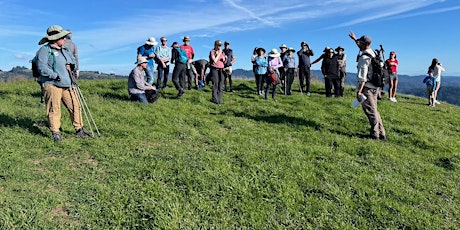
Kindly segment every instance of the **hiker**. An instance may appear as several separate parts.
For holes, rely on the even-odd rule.
[[[368,36],[364,35],[357,39],[355,34],[350,30],[349,36],[356,44],[359,49],[359,54],[357,60],[358,64],[357,69],[357,78],[358,82],[356,99],[361,103],[364,112],[368,118],[370,125],[370,138],[378,140],[386,140],[386,135],[382,120],[379,112],[377,106],[378,97],[379,93],[379,88],[372,84],[369,80],[372,75],[372,69],[368,69],[371,65],[371,58],[367,55],[363,55],[363,53],[367,53],[374,58],[376,54],[375,54],[371,47],[372,39]],[[368,98],[362,102],[362,94]]]
[[[224,64],[227,60],[227,56],[225,54],[221,49],[222,44],[220,40],[216,40],[214,44],[214,49],[210,51],[209,56],[210,69],[211,81],[213,82],[212,93],[212,102],[216,104],[220,105],[222,104],[223,88],[224,76],[223,72]]]
[[[257,89],[257,94],[260,94],[258,83],[257,66],[255,60],[257,56],[258,56],[257,51],[259,48],[260,47],[255,47],[253,51],[253,53],[251,57],[252,69],[254,75],[256,87]]]
[[[76,89],[72,84],[71,73],[75,68],[75,59],[71,52],[64,46],[66,37],[70,32],[57,25],[52,25],[47,30],[47,35],[39,41],[39,45],[47,44],[41,47],[37,52],[37,68],[40,74],[40,80],[43,84],[44,94],[48,119],[53,138],[56,142],[61,141],[62,137],[60,132],[61,120],[61,100],[69,112],[72,123],[76,132],[76,137],[80,138],[93,137],[83,126],[82,113],[81,105],[77,95]]]
[[[163,37],[160,38],[161,45],[157,46],[155,50],[155,54],[158,66],[157,69],[158,78],[157,76],[156,88],[159,90],[164,90],[167,86],[168,78],[170,69],[169,66],[171,58],[172,53],[171,49],[167,44],[167,38]],[[163,85],[162,83],[163,80]]]
[[[399,62],[396,57],[396,55],[395,51],[390,51],[390,56],[386,61],[385,60],[388,73],[389,91],[389,100],[393,102],[397,102],[396,97],[395,98],[398,83],[398,79],[397,70]]]
[[[138,57],[144,57],[148,60],[148,64],[146,69],[145,70],[147,78],[147,82],[151,85],[153,85],[154,79],[154,60],[156,56],[154,52],[155,51],[154,46],[156,46],[158,43],[154,37],[150,37],[150,38],[146,40],[144,45],[141,46],[137,48]]]
[[[268,100],[268,96],[270,88],[272,88],[272,99],[275,100],[277,84],[280,83],[279,76],[279,72],[278,70],[280,67],[283,68],[283,63],[280,57],[280,54],[276,48],[274,48],[269,52],[268,57],[268,70],[267,83],[265,94],[265,100]],[[270,75],[273,77],[268,77]]]
[[[224,44],[224,49],[223,51],[227,57],[227,61],[224,64],[224,69],[223,69],[225,77],[224,80],[224,91],[227,91],[232,92],[232,67],[236,60],[236,58],[233,51],[230,47],[230,45],[229,41],[225,41]],[[228,78],[229,87],[227,90],[227,80]]]
[[[263,85],[266,76],[268,64],[267,59],[265,56],[265,52],[266,52],[264,48],[259,47],[256,52],[258,54],[255,58],[256,70],[256,76],[257,90],[259,95],[264,96]]]
[[[340,46],[339,46],[334,50],[337,52],[336,54],[339,66],[339,75],[340,83],[339,81],[340,95],[338,96],[343,97],[344,95],[345,84],[346,74],[346,55],[344,52],[344,48]]]
[[[435,102],[436,94],[435,96],[436,82],[436,77],[433,76],[434,71],[430,69],[429,69],[428,73],[428,77],[427,75],[422,82],[426,84],[426,89],[428,101],[428,105],[431,107],[435,107]]]
[[[72,31],[68,30],[66,30],[70,32],[69,33],[66,37],[66,40],[64,46],[66,46],[68,50],[72,53],[75,59],[75,67],[73,71],[73,76],[75,76],[75,80],[79,78],[79,62],[78,53],[78,49],[74,42],[72,40]]]
[[[195,85],[197,90],[198,88],[198,81],[196,77],[192,77],[194,76],[191,63],[193,60],[195,54],[194,51],[193,47],[190,44],[190,37],[188,36],[184,36],[183,40],[184,44],[179,47],[184,50],[185,50],[186,54],[187,54],[188,60],[185,66],[185,74],[187,77],[187,89],[190,90],[192,89],[192,79],[196,80],[195,81]]]
[[[280,88],[283,93],[284,93],[285,89],[285,75],[286,75],[284,67],[280,68],[278,68],[280,81],[281,81],[281,86]],[[286,44],[282,44],[279,48],[280,48],[280,56],[281,60],[284,60],[284,58],[287,53],[287,48]]]
[[[130,96],[130,101],[133,102],[138,101],[142,103],[148,103],[147,97],[146,94],[146,90],[155,90],[153,86],[147,82],[144,81],[145,68],[146,70],[149,61],[146,58],[142,56],[138,58],[136,62],[135,61],[136,66],[130,73],[128,79],[128,89]]]
[[[285,94],[287,95],[291,95],[292,93],[292,85],[294,80],[296,68],[295,65],[295,60],[294,56],[295,50],[294,48],[290,47],[287,52],[287,54],[284,58],[283,60],[283,64],[286,75],[286,79]]]
[[[171,45],[172,49],[171,63],[174,64],[174,67],[172,75],[172,80],[175,87],[178,91],[178,93],[177,97],[180,97],[184,94],[185,90],[185,72],[186,64],[180,62],[179,59],[179,53],[178,49],[180,49],[178,44],[177,42],[173,42],[172,47]]]
[[[434,100],[435,104],[440,104],[437,99],[437,95],[438,95],[441,83],[441,73],[445,71],[445,69],[436,57],[432,59],[432,64],[430,65],[428,69],[432,71],[433,71],[433,76],[436,77],[436,85],[434,97],[436,99]]]
[[[328,98],[332,97],[332,85],[334,88],[334,96],[336,97],[340,97],[341,93],[340,94],[341,88],[340,90],[339,65],[338,60],[332,48],[331,48],[326,52],[326,56],[323,59],[321,67],[321,71],[324,76],[326,95]]]
[[[300,91],[302,92],[306,92],[306,96],[310,96],[310,86],[311,80],[310,69],[311,65],[310,56],[314,56],[313,50],[310,47],[306,42],[302,41],[300,45],[301,45],[301,48],[297,53],[299,59],[298,62],[299,71]],[[306,86],[305,91],[304,88],[304,82]]]
[[[205,82],[206,71],[209,65],[209,61],[205,59],[200,59],[192,62],[193,66],[194,66],[196,71],[197,71],[197,75],[199,84],[199,89],[202,88],[200,89],[204,88],[206,82],[206,84],[210,84],[209,83],[208,81],[206,81]],[[210,82],[210,78],[209,80]]]

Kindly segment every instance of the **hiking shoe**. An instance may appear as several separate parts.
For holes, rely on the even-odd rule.
[[[62,137],[60,133],[58,132],[53,132],[52,136],[53,134],[53,140],[56,142],[60,142],[62,139]]]
[[[441,104],[439,101],[435,100],[435,104]]]
[[[79,138],[89,138],[94,136],[90,133],[89,133],[84,127],[76,131],[76,137]]]

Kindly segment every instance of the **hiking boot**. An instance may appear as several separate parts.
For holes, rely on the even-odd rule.
[[[62,137],[60,133],[58,132],[53,132],[52,136],[53,134],[53,140],[56,142],[60,142],[62,139]]]
[[[83,126],[82,128],[76,131],[76,137],[79,138],[89,138],[93,137],[93,135],[87,131]]]

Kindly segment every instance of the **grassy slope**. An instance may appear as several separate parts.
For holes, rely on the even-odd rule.
[[[44,108],[37,106],[38,92],[36,82],[22,82],[0,84],[0,150],[0,229],[48,228],[155,228],[168,229],[227,228],[314,229],[420,228],[439,229],[460,228],[460,214],[460,108],[445,104],[433,108],[427,107],[424,99],[400,95],[397,105],[386,100],[378,102],[389,140],[381,142],[360,138],[368,129],[367,119],[361,109],[352,109],[353,92],[349,88],[344,99],[325,99],[322,85],[314,85],[311,98],[295,93],[290,98],[279,94],[276,101],[265,101],[253,93],[254,83],[250,81],[236,81],[239,90],[231,94],[225,94],[223,107],[210,103],[211,91],[189,91],[180,99],[174,99],[176,91],[170,87],[156,104],[148,106],[127,102],[126,80],[93,81],[81,81],[81,87],[102,134],[100,138],[85,140],[75,139],[67,112],[63,112],[63,142],[55,144],[44,124],[46,120]]]

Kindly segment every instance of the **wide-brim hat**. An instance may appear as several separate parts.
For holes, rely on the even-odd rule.
[[[215,47],[217,44],[217,46],[221,46],[222,44],[223,43],[219,40],[216,40],[214,43]]]
[[[326,46],[323,51],[324,53],[328,52],[331,48],[328,46]]]
[[[66,36],[71,32],[67,30],[64,30],[61,26],[57,25],[51,25],[47,30],[47,36],[43,37],[39,42],[38,45],[41,45],[50,41],[55,41]]]
[[[286,44],[283,44],[278,48],[283,49],[281,48],[286,48],[287,50],[288,46],[287,48]]]
[[[290,47],[289,46],[288,51],[291,51],[296,52],[296,50],[294,48]]]
[[[188,41],[190,41],[190,37],[189,36],[184,36],[183,41],[183,42]]]
[[[340,46],[339,46],[334,50],[338,52],[340,50],[344,51],[344,48]]]
[[[277,49],[273,49],[269,52],[268,56],[276,58],[276,57],[280,57],[280,54]]]
[[[142,56],[140,57],[139,57],[135,63],[137,65],[144,63],[148,63],[148,61],[146,57]]]
[[[156,46],[158,43],[154,37],[150,37],[150,38],[146,40],[145,44],[149,45]]]

